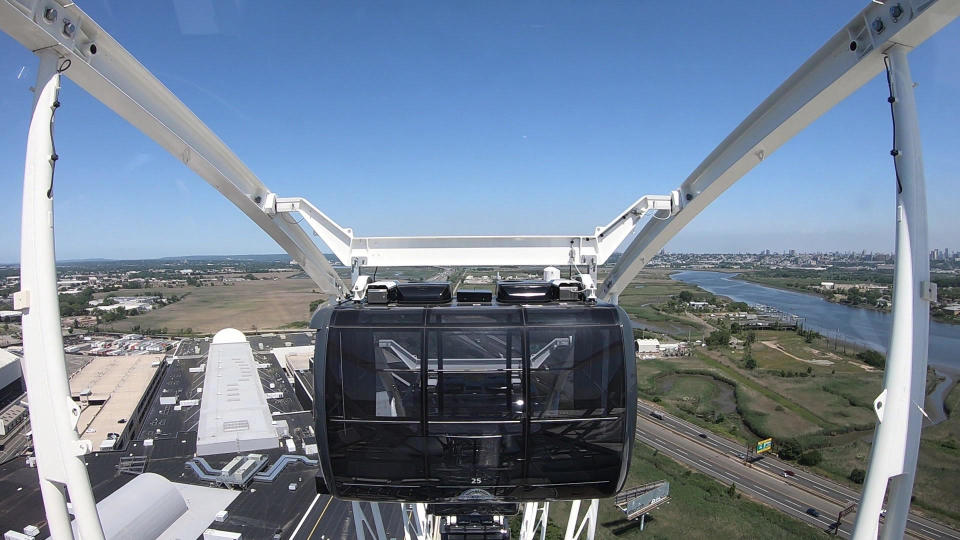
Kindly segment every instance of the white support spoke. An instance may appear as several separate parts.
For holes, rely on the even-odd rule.
[[[896,252],[893,297],[893,322],[884,375],[883,391],[873,404],[879,423],[876,429],[865,483],[857,514],[854,539],[876,539],[879,520],[889,482],[889,499],[882,538],[890,539],[903,537],[909,509],[918,454],[923,415],[921,409],[925,393],[929,330],[929,301],[932,300],[927,242],[926,196],[920,137],[912,79],[907,58],[908,47],[895,45],[885,52],[889,61],[890,99],[894,122],[894,147],[892,151],[896,175]]]
[[[33,113],[28,136],[24,180],[21,239],[21,291],[15,294],[15,307],[22,312],[25,378],[30,406],[29,411],[41,490],[51,534],[55,538],[73,538],[64,489],[68,492],[77,518],[77,531],[84,540],[104,538],[88,475],[82,457],[89,449],[89,441],[80,441],[75,428],[79,415],[79,408],[70,397],[61,332],[55,261],[53,207],[55,153],[53,141],[54,112],[59,105],[58,97],[62,59],[54,50],[40,54]]]

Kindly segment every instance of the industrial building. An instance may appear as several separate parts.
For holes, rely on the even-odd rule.
[[[19,357],[4,349],[0,349],[0,409],[18,399],[25,391],[22,370]]]
[[[265,394],[263,390],[251,347],[241,331],[227,328],[216,333],[210,346],[207,363],[205,367],[204,388],[201,404],[197,444],[197,455],[204,456],[215,454],[246,452],[277,447],[279,442]]]
[[[635,341],[635,351],[637,355],[655,355],[660,353],[660,342],[656,339],[639,339]]]

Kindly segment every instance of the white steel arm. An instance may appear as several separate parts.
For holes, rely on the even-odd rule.
[[[260,206],[269,190],[223,142],[185,105],[127,51],[72,2],[61,0],[0,0],[0,28],[31,51],[51,50],[71,62],[64,74],[184,163],[240,209],[282,247],[326,293],[334,295],[344,294],[346,289],[328,261],[307,233],[283,216],[267,215]]]
[[[874,77],[884,69],[883,51],[895,43],[914,48],[934,34],[960,14],[960,0],[895,0],[883,4],[872,2],[822,47],[747,117],[694,171],[679,188],[683,207],[672,216],[658,215],[660,219],[650,220],[626,249],[598,291],[598,298],[614,302],[645,264],[694,217],[755,166],[804,128]]]
[[[494,265],[589,265],[593,274],[596,265],[603,264],[648,212],[657,211],[669,215],[679,197],[647,195],[638,200],[605,226],[596,228],[591,235],[523,236],[426,236],[404,237],[355,237],[352,230],[340,226],[304,198],[277,198],[271,195],[267,197],[266,213],[273,215],[297,212],[345,266],[414,266],[450,265],[457,266]]]
[[[15,294],[15,308],[22,312],[24,352],[24,375],[27,385],[30,415],[40,488],[52,538],[73,538],[67,507],[68,494],[77,519],[77,529],[83,539],[100,539],[104,538],[83,456],[90,451],[90,441],[80,441],[76,428],[81,408],[71,399],[66,371],[58,301],[54,243],[53,202],[53,176],[56,159],[53,141],[53,120],[58,101],[61,59],[52,51],[40,52],[33,113],[29,129],[25,164],[21,237],[21,290]]]

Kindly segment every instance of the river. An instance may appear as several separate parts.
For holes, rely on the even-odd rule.
[[[750,304],[762,304],[802,318],[804,328],[815,330],[828,337],[839,334],[842,339],[884,352],[888,344],[892,320],[891,314],[873,310],[857,308],[829,302],[818,296],[768,287],[734,278],[735,274],[704,271],[684,271],[672,274],[671,278],[696,285],[712,293]],[[952,325],[931,321],[928,354],[930,366],[957,373],[960,369],[960,326]]]

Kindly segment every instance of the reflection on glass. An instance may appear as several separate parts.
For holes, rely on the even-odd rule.
[[[528,329],[530,357],[530,394],[533,418],[567,418],[600,417],[621,414],[623,410],[624,361],[621,334],[618,327],[561,327]]]
[[[389,418],[420,419],[420,366],[422,331],[418,329],[345,328],[330,333],[339,335],[340,341],[341,371],[343,379],[341,386],[346,417],[356,419],[374,419]]]
[[[520,329],[510,330],[470,329],[430,329],[428,333],[427,371],[428,413],[431,418],[496,419],[518,418],[523,410],[522,361],[522,333]]]

